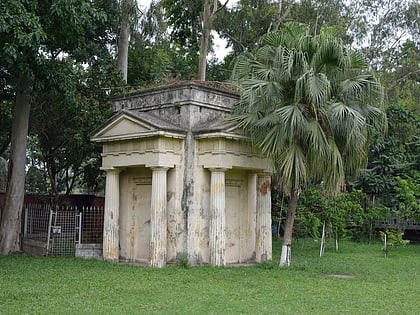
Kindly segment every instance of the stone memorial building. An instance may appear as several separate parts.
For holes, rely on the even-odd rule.
[[[237,93],[208,82],[193,82],[187,81],[159,88],[146,90],[115,99],[114,104],[115,115],[92,133],[92,141],[103,144],[102,168],[106,173],[105,207],[103,249],[103,258],[107,260],[133,262],[158,267],[175,262],[179,254],[187,255],[190,264],[211,264],[217,266],[231,264],[260,262],[272,258],[271,231],[271,198],[270,185],[271,165],[268,159],[258,155],[242,132],[225,122],[239,98]]]

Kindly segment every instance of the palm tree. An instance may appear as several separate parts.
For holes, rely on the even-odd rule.
[[[290,265],[293,226],[299,194],[308,181],[319,181],[329,191],[338,190],[342,185],[346,175],[354,173],[366,159],[367,142],[370,129],[384,126],[385,114],[376,106],[382,104],[383,88],[369,72],[367,60],[358,52],[348,49],[334,34],[333,28],[323,28],[319,35],[311,36],[307,25],[295,23],[286,23],[280,30],[267,34],[262,38],[260,48],[253,54],[243,56],[237,61],[233,73],[233,79],[240,87],[241,99],[231,120],[247,131],[255,145],[271,159],[282,184],[289,196],[288,211],[286,218],[280,265],[285,267]]]

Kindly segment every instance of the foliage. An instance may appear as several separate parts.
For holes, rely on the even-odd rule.
[[[341,192],[337,194],[326,194],[321,187],[310,187],[303,191],[300,197],[298,205],[294,230],[295,235],[300,238],[310,237],[316,239],[320,238],[321,229],[324,221],[326,224],[326,232],[328,237],[339,239],[349,238],[356,241],[367,240],[372,240],[373,235],[378,221],[386,219],[389,215],[389,209],[381,207],[370,207],[366,206],[366,194],[359,190],[353,190],[349,192]]]
[[[349,7],[350,14],[353,18],[349,26],[349,32],[360,47],[361,45],[376,71],[385,68],[392,69],[390,61],[398,54],[402,46],[407,39],[417,42],[420,34],[418,20],[419,5],[417,1],[410,0],[394,1],[379,0],[375,1],[353,1]]]
[[[41,180],[48,176],[41,176],[43,171],[48,174],[51,191],[55,194],[62,191],[69,192],[80,174],[86,157],[99,156],[98,149],[89,142],[88,134],[110,115],[110,108],[104,88],[116,85],[111,57],[107,45],[110,39],[111,17],[115,8],[109,3],[105,1],[90,3],[79,1],[54,2],[48,1],[26,3],[12,0],[8,9],[19,10],[22,19],[0,21],[6,35],[1,38],[11,43],[4,44],[10,49],[0,56],[5,63],[6,68],[2,68],[7,75],[7,82],[12,89],[16,89],[14,79],[20,66],[34,79],[31,84],[31,103],[34,107],[30,133],[33,140],[30,158],[39,161],[31,164],[29,185],[37,191],[34,174],[38,174]],[[13,35],[10,30],[33,29],[33,33],[25,35]],[[32,23],[27,27],[19,27],[16,22]],[[22,10],[26,10],[27,20],[23,19]],[[23,36],[29,40],[16,40]],[[13,59],[13,51],[19,51]],[[63,187],[56,182],[62,180]],[[21,45],[31,45],[30,49]],[[10,14],[17,14],[16,10]],[[2,114],[1,118],[7,117]]]
[[[130,41],[128,67],[128,84],[134,86],[138,85],[143,86],[153,86],[166,84],[174,80],[186,80],[191,79],[192,75],[197,72],[197,60],[192,60],[189,54],[184,51],[184,47],[179,49],[177,42],[172,40],[168,30],[170,24],[165,15],[165,10],[166,2],[159,2],[153,1],[149,8],[141,18],[139,29],[133,33]],[[195,55],[198,51],[198,47],[196,47]]]
[[[200,38],[202,35],[202,22],[201,17],[202,15],[204,0],[183,0],[179,1],[171,0],[163,0],[162,3],[168,23],[171,27],[171,41],[173,45],[173,49],[177,51],[179,55],[183,56],[186,60],[185,64],[194,65],[193,73],[197,73],[198,59],[199,55],[198,55],[200,43]]]
[[[389,253],[389,247],[401,246],[405,246],[411,242],[408,240],[404,240],[403,238],[404,232],[400,230],[386,229],[384,230],[386,231],[380,231],[381,238],[384,243],[384,247],[382,248],[386,257],[388,257]]]
[[[37,96],[36,109],[32,118],[32,130],[37,140],[40,152],[39,160],[45,161],[45,171],[48,175],[51,193],[56,196],[60,193],[70,193],[75,184],[79,184],[83,177],[85,161],[99,157],[98,147],[90,142],[89,137],[90,132],[96,128],[111,116],[111,108],[105,88],[115,85],[117,81],[112,69],[110,61],[98,61],[91,64],[89,68],[77,67],[69,60],[61,60],[48,72],[49,76],[53,75],[55,80],[44,79],[40,90],[48,90],[48,93],[41,93]],[[38,76],[42,79],[42,73]]]
[[[420,89],[419,85],[420,79],[420,70],[418,65],[420,64],[420,45],[411,40],[407,40],[401,45],[401,49],[392,58],[387,66],[391,69],[381,72],[381,80],[384,84],[386,88],[387,104],[400,104],[410,111],[417,115],[420,115]]]
[[[403,232],[397,230],[387,229],[385,231],[381,231],[380,234],[383,242],[386,234],[387,238],[387,245],[392,246],[397,246],[401,245],[405,246],[405,245],[409,244],[409,241],[403,239]]]
[[[347,34],[349,24],[352,17],[349,11],[349,6],[347,6],[346,2],[341,0],[320,0],[316,1],[312,0],[303,0],[298,2],[294,2],[290,14],[290,18],[294,21],[308,24],[312,34],[319,34],[320,30],[325,27],[329,27],[333,26],[337,31],[336,35],[346,43],[350,42],[349,34]]]
[[[191,267],[188,260],[188,253],[184,252],[179,252],[181,253],[177,253],[176,261],[176,265],[179,267],[183,268],[187,268]]]
[[[367,169],[361,173],[358,179],[357,186],[371,196],[371,202],[375,204],[381,204],[393,210],[386,215],[398,219],[399,228],[403,230],[407,221],[419,219],[418,211],[419,179],[419,166],[418,162],[420,158],[419,143],[419,137],[418,135],[420,123],[419,116],[412,112],[401,106],[391,106],[387,108],[388,126],[388,132],[385,136],[381,135],[377,135],[374,139],[369,156]]]
[[[222,11],[215,21],[215,29],[227,42],[228,47],[232,47],[234,56],[238,56],[242,53],[251,51],[257,47],[258,40],[265,34],[268,32],[278,12],[277,5],[271,1],[249,0],[240,0],[229,9]]]
[[[296,217],[296,221],[294,227],[294,232],[296,237],[300,238],[304,238],[309,237],[317,239],[320,237],[320,230],[322,226],[322,213],[326,210],[327,204],[325,196],[322,191],[322,190],[315,187],[311,187],[302,192],[299,203],[297,209]]]
[[[420,222],[420,183],[415,182],[409,178],[407,179],[402,179],[397,177],[397,182],[395,198],[395,204],[397,205],[400,222],[404,225],[411,221],[415,221]]]

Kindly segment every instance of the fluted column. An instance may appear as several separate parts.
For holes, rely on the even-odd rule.
[[[167,168],[163,167],[156,167],[152,169],[152,182],[151,205],[151,229],[150,252],[150,266],[160,268],[166,266],[167,246]]]
[[[119,186],[119,176],[120,170],[113,169],[107,170],[106,177],[105,205],[104,214],[103,248],[103,259],[110,261],[118,261],[119,257],[119,193],[120,195]]]
[[[225,232],[226,228],[225,207],[225,169],[210,169],[211,173],[210,205],[210,224],[209,233],[210,259],[210,263],[215,266],[224,266],[226,263],[226,252],[225,248],[226,238]]]
[[[272,245],[271,212],[271,176],[268,174],[258,174],[257,193],[257,205],[256,228],[256,262],[261,262],[272,259]]]

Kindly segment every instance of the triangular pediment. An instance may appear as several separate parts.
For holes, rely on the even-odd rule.
[[[143,136],[150,135],[158,131],[155,127],[149,124],[134,117],[130,116],[126,114],[121,114],[110,121],[101,128],[94,133],[91,137],[93,141],[108,140],[115,140],[123,138],[128,138],[139,137]]]
[[[91,135],[91,140],[95,142],[102,142],[123,140],[149,137],[158,135],[162,136],[177,137],[183,137],[184,133],[182,129],[172,124],[147,113],[139,113],[126,111],[122,111],[115,115],[95,131]]]
[[[151,132],[157,129],[145,123],[133,118],[126,115],[122,115],[113,122],[103,129],[99,136],[110,137],[124,135],[137,134],[147,132]]]

